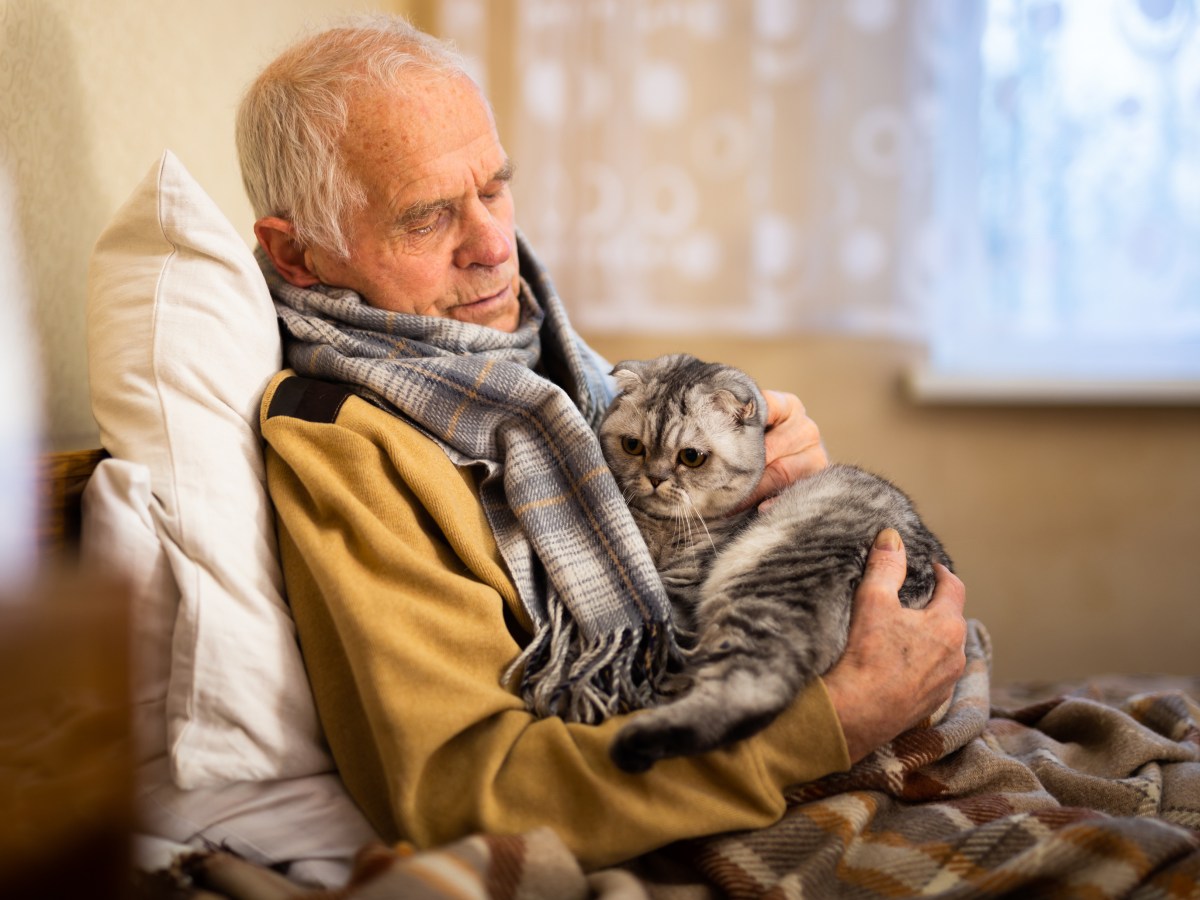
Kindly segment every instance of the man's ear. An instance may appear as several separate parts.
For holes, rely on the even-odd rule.
[[[270,216],[259,219],[254,226],[254,233],[259,243],[281,277],[291,284],[300,287],[309,287],[320,282],[313,269],[309,255],[295,239],[293,224],[279,217]]]

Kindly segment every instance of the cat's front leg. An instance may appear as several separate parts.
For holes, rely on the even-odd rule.
[[[734,672],[723,672],[719,678],[706,678],[703,672],[699,673],[691,689],[680,699],[637,715],[618,733],[610,752],[615,764],[624,771],[633,773],[645,771],[661,759],[679,756],[691,756],[729,746],[762,730],[785,708],[796,689],[787,679],[776,673],[740,669]]]

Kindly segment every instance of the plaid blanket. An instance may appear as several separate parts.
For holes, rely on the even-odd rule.
[[[989,641],[983,628],[972,622],[967,669],[946,716],[934,728],[911,730],[844,773],[794,789],[788,812],[778,824],[762,831],[694,842],[676,851],[728,897],[1108,897],[1200,897],[1200,705],[1181,693],[1134,696],[1118,708],[1083,697],[1063,696],[1013,712],[989,711]]]
[[[1180,691],[1133,695],[1114,705],[1083,696],[1062,695],[1012,711],[989,707],[989,642],[985,629],[973,622],[968,641],[968,666],[946,715],[933,727],[909,731],[850,770],[792,790],[788,812],[772,828],[681,843],[617,870],[585,874],[553,832],[543,829],[523,835],[470,837],[442,849],[420,853],[377,847],[363,850],[353,882],[339,891],[285,895],[309,898],[424,897],[657,897],[685,900],[716,897],[906,898],[1080,897],[1200,898],[1200,703]],[[197,856],[199,866],[247,865],[216,853]],[[232,891],[208,878],[197,879],[207,887],[244,900],[264,895]]]
[[[221,850],[191,854],[178,860],[172,868],[146,877],[131,893],[135,900],[156,900],[169,897],[173,900],[321,900],[463,900],[491,898],[570,900],[604,895],[613,898],[648,896],[634,876],[619,871],[585,876],[572,855],[553,831],[544,827],[518,836],[474,835],[433,851],[416,853],[407,843],[390,848],[376,843],[362,848],[356,856],[353,875],[345,887],[305,891],[278,873]]]

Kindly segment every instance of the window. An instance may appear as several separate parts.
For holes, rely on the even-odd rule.
[[[942,220],[931,356],[932,371],[952,378],[966,376],[1068,379],[1099,389],[1133,381],[1200,378],[1200,32],[1193,0],[989,0],[978,21],[978,76],[942,84],[934,169]]]

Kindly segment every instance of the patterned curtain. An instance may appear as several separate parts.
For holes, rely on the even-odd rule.
[[[767,334],[826,330],[932,340],[932,357],[942,368],[1134,372],[1200,357],[1200,42],[1193,0],[505,0],[442,0],[442,29],[501,87],[503,139],[517,163],[517,219],[548,261],[577,323],[587,331],[705,331]]]
[[[905,282],[907,173],[918,150],[915,122],[925,109],[909,89],[910,46],[920,4],[888,0],[520,0],[501,4],[472,0],[442,0],[440,30],[491,75],[490,89],[502,114],[503,139],[518,168],[515,188],[519,223],[548,262],[576,323],[586,331],[708,331],[768,334],[814,328],[911,335],[919,333],[919,300]],[[504,85],[513,95],[507,105],[497,91]]]

